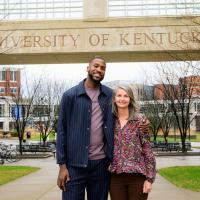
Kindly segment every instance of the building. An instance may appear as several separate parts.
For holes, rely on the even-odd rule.
[[[192,103],[193,101],[191,108],[192,106],[191,113],[191,118],[195,118],[194,119],[191,124],[191,127],[197,131],[200,131],[200,76],[196,76],[192,75],[194,76],[187,76],[179,79],[179,83],[185,85],[185,86],[187,89],[188,94],[187,95],[192,97]]]
[[[153,91],[154,90],[153,94],[154,92],[154,99],[159,100],[165,100],[169,98],[166,96],[170,95],[170,96],[177,92],[178,92],[178,85],[166,84],[165,85],[161,84],[155,84],[154,87]]]
[[[185,88],[187,92],[190,97],[200,96],[200,76],[185,76],[187,77],[179,78],[179,82],[177,85],[167,84],[155,84],[154,87],[154,95],[155,99],[159,100],[163,100],[167,99],[166,93],[171,96],[171,95],[175,94],[175,95],[179,93],[179,91],[183,89],[185,86]],[[168,92],[165,92],[166,91]]]
[[[11,112],[12,110],[12,97],[15,96],[19,95],[20,91],[21,83],[21,72],[19,68],[2,67],[1,69],[0,67],[0,131],[4,132],[8,132],[13,126],[13,120]]]
[[[190,118],[191,122],[190,126],[191,130],[196,131],[200,131],[200,80],[200,76],[186,76],[188,77],[179,78],[179,83],[176,85],[164,84],[166,85],[160,84],[155,84],[154,87],[154,91],[153,89],[154,97],[153,99],[157,104],[158,100],[161,104],[163,101],[163,104],[168,101],[169,107],[171,100],[178,112],[184,111],[185,113],[184,109],[189,109],[188,113],[189,113]],[[143,103],[142,101],[141,105],[145,105],[144,101]],[[161,114],[162,113],[162,109],[160,109]],[[154,103],[152,100],[152,105]]]
[[[190,94],[194,96],[197,95],[195,96],[200,96],[200,76],[188,76],[186,77],[180,78],[179,81],[180,85],[181,83],[185,85],[186,85],[188,91],[192,93]]]
[[[20,70],[21,69],[15,68],[8,68],[4,67],[0,69],[0,96],[6,97],[15,95],[19,94],[20,90],[21,83]]]

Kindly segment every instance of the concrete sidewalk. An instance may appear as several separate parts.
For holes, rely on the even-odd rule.
[[[41,168],[41,170],[21,178],[17,180],[7,184],[0,186],[0,200],[61,200],[61,191],[57,188],[56,183],[57,175],[58,171],[58,167],[54,158],[50,157],[45,159],[23,160],[11,165],[17,165],[36,166]],[[167,200],[171,199],[182,200],[199,200],[200,192],[191,192],[191,191],[178,188],[171,184],[163,178],[157,174],[156,180],[153,186],[153,189],[149,196],[149,200]],[[157,163],[157,167],[158,169],[162,167],[184,165],[200,165],[200,157],[194,156],[189,156],[185,157],[181,156],[175,157],[156,157]]]
[[[34,173],[30,174],[26,176],[9,183],[2,186],[0,186],[0,200],[53,200],[57,200],[61,199],[61,194],[56,185],[56,181],[58,169],[58,167],[54,158],[50,157],[51,158],[41,159],[37,159],[27,160],[25,159],[18,162],[11,164],[14,165],[31,166],[40,167],[41,169]]]

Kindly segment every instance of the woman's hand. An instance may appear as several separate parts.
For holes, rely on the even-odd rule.
[[[152,189],[152,183],[151,183],[147,180],[145,180],[143,187],[143,193],[150,193]]]
[[[145,116],[143,120],[141,124],[140,122],[139,128],[143,133],[147,133],[148,135],[149,131],[149,127],[150,123],[148,119],[147,119]]]

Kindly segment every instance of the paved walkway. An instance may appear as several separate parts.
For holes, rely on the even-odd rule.
[[[17,180],[7,184],[0,186],[0,200],[61,200],[61,191],[57,188],[56,183],[57,175],[58,171],[58,167],[54,158],[50,157],[45,159],[23,160],[16,163],[11,164],[14,165],[19,165],[34,166],[41,167],[41,170],[21,178]],[[199,200],[200,192],[192,192],[188,190],[180,189],[171,184],[163,178],[161,176],[157,175],[155,183],[154,183],[152,192],[150,193],[149,200],[168,200],[172,199],[179,200]],[[200,165],[200,156],[176,156],[178,157],[172,156],[174,157],[157,157],[157,168],[165,167],[169,166],[190,165]]]

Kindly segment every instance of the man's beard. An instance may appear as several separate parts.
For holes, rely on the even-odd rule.
[[[92,74],[88,73],[88,75],[90,79],[91,80],[95,83],[98,84],[104,79],[102,78],[97,80],[95,79],[94,78]]]

